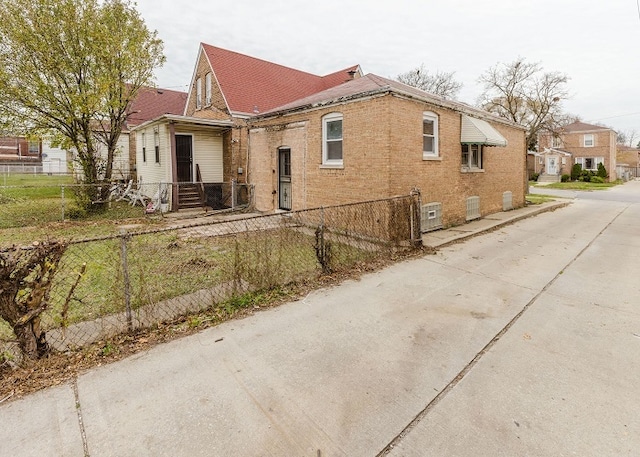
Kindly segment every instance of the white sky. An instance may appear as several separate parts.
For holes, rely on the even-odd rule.
[[[454,71],[456,79],[464,84],[458,100],[474,104],[481,91],[476,79],[491,66],[523,57],[530,62],[539,62],[546,71],[558,71],[568,75],[571,98],[564,105],[565,111],[581,116],[585,122],[601,122],[619,131],[640,130],[640,8],[636,0],[306,0],[137,0],[137,7],[150,29],[155,29],[164,43],[167,62],[157,73],[157,85],[186,91],[192,75],[199,43],[206,43],[319,75],[327,74],[354,64],[360,64],[364,72],[392,78],[423,63],[431,71]]]

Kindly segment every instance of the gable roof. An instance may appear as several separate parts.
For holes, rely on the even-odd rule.
[[[127,124],[129,128],[133,127],[166,114],[182,115],[187,99],[187,92],[176,91],[158,88],[144,87],[140,89],[136,98],[132,103],[129,112],[130,114],[127,119]]]
[[[290,112],[318,107],[390,92],[429,103],[433,105],[455,110],[475,117],[516,127],[525,128],[513,122],[467,104],[451,100],[438,95],[429,93],[409,85],[373,74],[366,75],[346,82],[342,84],[308,96],[281,106],[255,117],[264,117],[283,114]]]
[[[201,43],[201,48],[204,52],[210,64],[211,68],[225,99],[230,112],[251,115],[257,112],[264,112],[342,83],[352,78],[350,72],[360,75],[360,69],[358,64],[324,76],[319,76],[228,50]]]
[[[612,130],[610,128],[586,123],[579,121],[575,121],[575,122],[568,124],[561,128],[561,131],[565,133],[585,132],[594,131],[605,131]]]

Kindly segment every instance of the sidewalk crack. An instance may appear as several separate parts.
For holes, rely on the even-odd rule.
[[[84,457],[90,457],[88,445],[83,419],[81,406],[78,389],[77,380],[77,376],[75,376],[72,381],[72,387],[74,394],[75,402],[75,406],[77,414],[79,427],[82,440],[84,453]]]

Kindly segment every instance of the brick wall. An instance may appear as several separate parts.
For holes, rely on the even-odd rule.
[[[196,67],[196,71],[192,83],[192,87],[189,88],[189,94],[187,106],[185,111],[187,116],[211,119],[229,119],[230,115],[221,91],[217,84],[215,77],[204,52],[201,48]],[[212,73],[212,101],[210,106],[205,103],[206,93],[206,73]],[[202,106],[199,110],[196,106],[197,93],[196,82],[201,77],[202,85]]]
[[[506,148],[486,147],[484,151],[484,172],[462,173],[460,136],[461,114],[453,110],[434,107],[422,102],[386,95],[377,97],[254,123],[250,134],[251,156],[249,181],[256,185],[256,203],[258,209],[267,211],[277,209],[277,174],[276,151],[279,146],[289,146],[292,152],[293,210],[353,202],[408,194],[414,186],[421,189],[423,203],[435,201],[443,202],[443,222],[447,225],[464,223],[466,214],[466,197],[480,195],[482,215],[502,210],[502,196],[504,191],[512,191],[514,207],[524,206],[526,171],[525,135],[523,130],[497,123],[492,124],[509,142]],[[322,168],[322,116],[336,111],[343,115],[343,168]],[[422,127],[424,110],[434,112],[439,116],[439,145],[440,157],[436,160],[423,160],[422,147],[423,142]]]

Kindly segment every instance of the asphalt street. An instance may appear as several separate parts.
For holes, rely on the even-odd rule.
[[[160,346],[116,363],[90,370],[71,384],[52,388],[0,406],[0,455],[23,456],[435,456],[635,456],[640,454],[640,309],[640,203],[640,181],[634,181],[605,192],[609,198],[574,198],[569,205],[439,249],[436,254],[403,262],[356,280],[313,292],[303,299]]]

